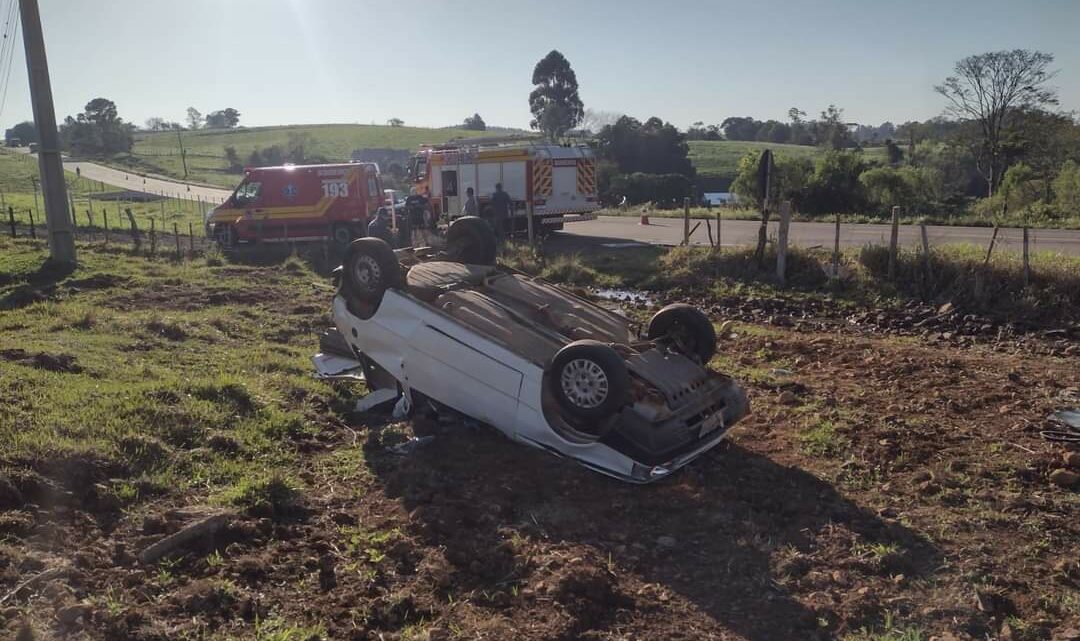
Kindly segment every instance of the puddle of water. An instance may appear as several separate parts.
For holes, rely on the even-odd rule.
[[[652,306],[656,305],[656,296],[651,293],[639,290],[611,288],[598,288],[591,290],[592,295],[602,300],[614,302],[623,305],[632,305],[643,304],[648,306]]]

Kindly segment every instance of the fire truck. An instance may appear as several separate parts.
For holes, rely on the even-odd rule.
[[[584,145],[565,146],[556,144],[483,142],[474,139],[461,143],[421,147],[410,163],[409,171],[413,194],[424,196],[437,219],[458,217],[470,186],[474,189],[482,217],[492,213],[489,202],[498,182],[515,203],[509,231],[527,231],[530,210],[537,234],[562,228],[564,223],[596,219],[595,211],[600,208],[596,184],[596,166],[592,150]]]
[[[374,163],[344,163],[316,165],[290,165],[247,169],[244,179],[229,198],[221,205],[209,212],[206,218],[207,235],[223,246],[230,247],[240,242],[278,242],[320,240],[328,237],[345,247],[352,239],[366,235],[367,223],[382,204],[383,195],[378,166]]]

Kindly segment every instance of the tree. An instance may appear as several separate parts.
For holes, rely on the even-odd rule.
[[[788,111],[788,117],[791,122],[790,127],[790,136],[788,142],[799,145],[814,145],[813,137],[805,121],[806,113],[796,107],[791,107]]]
[[[186,120],[191,130],[198,129],[203,125],[203,116],[200,111],[193,107],[188,107],[186,111]]]
[[[160,131],[168,129],[168,124],[163,117],[155,117],[146,118],[145,125],[146,129],[153,131]]]
[[[885,144],[889,165],[898,165],[903,159],[903,150],[890,138],[885,139]]]
[[[84,111],[74,117],[68,116],[58,130],[64,147],[78,153],[101,155],[130,151],[133,141],[134,126],[123,121],[119,116],[115,103],[105,98],[96,98],[85,104]]]
[[[623,116],[615,124],[604,127],[597,136],[597,144],[601,157],[614,162],[620,173],[647,173],[660,174],[675,173],[690,177],[695,175],[693,164],[688,157],[689,149],[684,135],[673,125],[654,117],[643,123],[629,116]]]
[[[236,127],[239,121],[240,113],[236,110],[232,108],[225,108],[227,109],[215,111],[207,115],[205,119],[205,126],[208,128],[232,128]]]
[[[467,130],[482,131],[486,131],[486,123],[478,113],[474,113],[473,116],[465,118],[463,128]]]
[[[529,104],[533,119],[530,123],[531,128],[542,131],[549,140],[556,140],[578,125],[584,117],[584,107],[578,93],[578,84],[576,75],[565,57],[558,50],[552,50],[535,65],[532,77],[534,87],[529,97]]]
[[[714,141],[721,140],[722,136],[719,124],[706,125],[701,121],[697,121],[690,126],[686,132],[686,140],[703,140]]]
[[[1062,167],[1052,185],[1055,196],[1055,203],[1059,211],[1068,214],[1074,214],[1080,211],[1080,164],[1070,159]]]
[[[1017,50],[992,52],[969,56],[956,63],[954,76],[947,77],[943,83],[934,89],[948,100],[946,112],[962,120],[971,120],[978,123],[982,149],[980,170],[986,179],[988,195],[992,195],[1000,183],[1004,173],[1002,142],[1015,110],[1038,107],[1057,103],[1056,92],[1045,84],[1057,74],[1048,68],[1054,59],[1053,55],[1035,51]]]
[[[13,139],[18,139],[22,145],[26,145],[39,142],[38,132],[35,124],[31,121],[23,121],[6,130],[5,135],[5,139],[9,144]]]
[[[402,119],[394,117],[387,120],[387,125],[393,127],[401,127],[404,125],[404,121]]]
[[[828,149],[837,150],[856,146],[845,122],[842,121],[843,110],[831,104],[827,109],[821,112],[820,119],[813,123],[817,144]]]
[[[745,140],[747,141],[756,140],[757,134],[764,123],[758,121],[751,117],[728,117],[720,125],[723,130],[724,137],[729,140]]]

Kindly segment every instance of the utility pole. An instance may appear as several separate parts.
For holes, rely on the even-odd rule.
[[[188,177],[188,170],[186,162],[186,153],[183,144],[181,134],[181,132],[178,128],[176,131],[180,148],[180,152],[182,160],[184,172],[184,178],[187,179]]]
[[[51,258],[57,262],[70,263],[76,262],[76,251],[71,217],[68,211],[68,203],[58,136],[49,74],[37,0],[19,0],[26,60],[35,123],[39,133],[38,163],[45,203],[48,236]]]

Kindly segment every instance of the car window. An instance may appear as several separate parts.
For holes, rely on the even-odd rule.
[[[372,196],[379,194],[378,184],[376,178],[374,174],[368,173],[368,194]]]
[[[254,202],[258,199],[261,189],[261,183],[257,182],[245,182],[238,187],[233,197],[237,203],[242,205]]]

